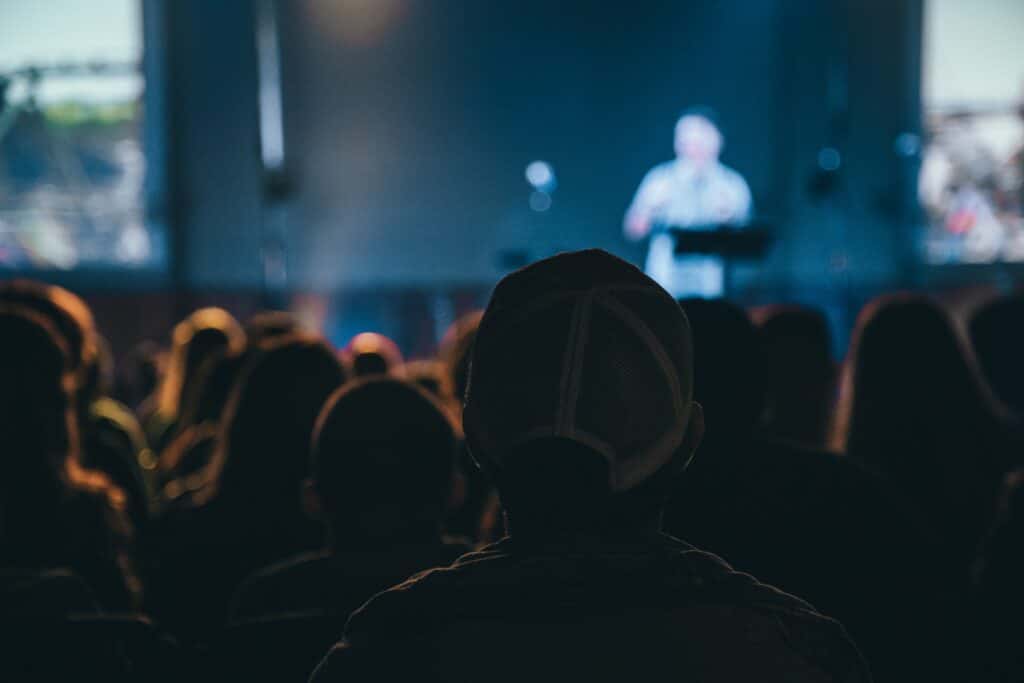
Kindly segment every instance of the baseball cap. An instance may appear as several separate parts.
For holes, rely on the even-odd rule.
[[[600,249],[558,254],[508,275],[497,286],[482,319],[474,345],[464,411],[465,433],[474,456],[483,469],[498,470],[509,459],[527,450],[532,441],[554,437],[571,440],[606,458],[613,493],[632,489],[670,461],[683,439],[692,406],[692,347],[689,326],[684,313],[668,293],[634,266]]]

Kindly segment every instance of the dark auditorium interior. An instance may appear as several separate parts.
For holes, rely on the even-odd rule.
[[[676,681],[687,683],[1024,683],[1024,0],[19,0],[0,0],[0,681],[286,681],[337,682]]]

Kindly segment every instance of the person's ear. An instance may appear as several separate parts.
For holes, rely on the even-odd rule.
[[[703,439],[705,432],[705,425],[703,407],[694,400],[691,404],[689,420],[684,435],[683,440],[678,450],[679,469],[680,473],[689,467]]]
[[[310,518],[316,520],[322,519],[323,509],[322,502],[312,479],[306,478],[302,484],[301,496],[304,513]]]

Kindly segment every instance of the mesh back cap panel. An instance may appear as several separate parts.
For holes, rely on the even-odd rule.
[[[551,435],[574,440],[601,454],[608,461],[612,490],[621,491],[637,485],[670,460],[682,440],[692,399],[691,345],[688,324],[680,308],[664,290],[632,266],[604,252],[595,250],[557,255],[512,274],[499,284],[481,323],[475,344],[465,407],[465,424],[476,454],[485,466],[496,467],[526,442]]]

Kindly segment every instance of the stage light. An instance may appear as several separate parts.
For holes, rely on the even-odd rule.
[[[908,132],[904,132],[897,136],[894,144],[896,153],[900,156],[910,158],[917,156],[921,150],[921,139],[919,135]]]
[[[326,32],[342,42],[355,47],[366,48],[380,43],[398,24],[410,8],[404,0],[314,0],[307,4],[314,24],[318,29]]]
[[[540,213],[548,211],[553,203],[551,197],[548,193],[538,190],[536,190],[530,194],[529,202],[530,208],[535,211]]]
[[[823,171],[830,172],[837,171],[841,165],[841,156],[839,151],[832,147],[827,147],[820,150],[818,154],[818,165]]]
[[[556,188],[556,180],[553,168],[548,162],[537,160],[527,165],[525,172],[525,176],[528,183],[536,190],[544,193],[549,194]]]

